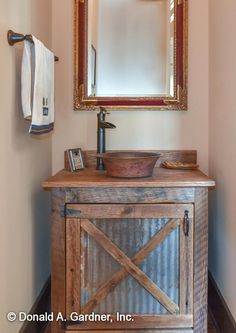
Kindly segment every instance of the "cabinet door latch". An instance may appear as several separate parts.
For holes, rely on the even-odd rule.
[[[184,221],[184,232],[185,236],[187,236],[188,238],[189,234],[190,224],[189,215],[189,211],[187,210],[185,210]]]

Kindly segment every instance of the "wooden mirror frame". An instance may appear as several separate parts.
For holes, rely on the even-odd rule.
[[[87,96],[87,74],[88,70],[87,53],[87,35],[88,31],[87,27],[88,19],[88,0],[75,0],[75,20],[74,43],[74,110],[82,111],[89,110],[95,110],[101,106],[111,110],[134,109],[139,109],[144,110],[148,109],[157,110],[187,110],[187,72],[188,68],[187,63],[187,51],[188,29],[188,0],[175,0],[175,36],[174,40],[175,44],[174,48],[175,52],[174,56],[175,62],[174,66],[175,70],[174,81],[174,96],[149,97],[142,96],[138,97],[107,97]]]

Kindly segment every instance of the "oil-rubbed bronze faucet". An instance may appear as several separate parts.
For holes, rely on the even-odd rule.
[[[106,149],[105,134],[105,129],[108,128],[112,129],[117,127],[113,124],[105,121],[106,114],[109,114],[105,108],[101,107],[100,106],[100,111],[97,115],[97,152],[98,154],[105,153]],[[97,170],[105,170],[105,168],[104,163],[102,159],[98,157],[97,160]]]

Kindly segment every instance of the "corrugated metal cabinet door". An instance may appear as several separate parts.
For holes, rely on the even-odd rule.
[[[186,204],[71,204],[67,206],[66,231],[66,302],[67,328],[78,331],[89,330],[140,330],[163,329],[165,333],[170,329],[175,329],[178,333],[185,329],[192,331],[193,323],[193,222],[193,204]],[[76,314],[84,315],[77,318]],[[101,319],[102,313],[106,315]],[[93,314],[89,317],[85,314]],[[94,314],[98,315],[95,319]]]

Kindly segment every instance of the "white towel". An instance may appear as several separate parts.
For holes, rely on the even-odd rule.
[[[54,127],[54,54],[49,50],[37,39],[33,36],[33,44],[28,41],[24,41],[24,47],[22,61],[21,86],[21,92],[22,108],[25,119],[31,119],[31,125],[29,131],[32,134],[36,134],[38,135],[48,133],[52,131]]]

